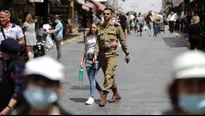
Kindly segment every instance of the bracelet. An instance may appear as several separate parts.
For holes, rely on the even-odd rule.
[[[11,110],[13,109],[9,106],[6,106]]]

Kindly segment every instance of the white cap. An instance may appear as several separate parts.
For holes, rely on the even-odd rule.
[[[43,56],[41,57],[35,58],[30,60],[26,63],[25,68],[24,75],[31,75],[35,74],[36,75],[40,75],[45,77],[49,79],[54,81],[58,81],[58,80],[60,81],[64,79],[64,66],[58,62],[54,59],[48,56]]]
[[[177,57],[176,58],[173,63],[172,76],[176,78],[177,79],[195,78],[205,78],[205,53],[204,53],[200,51],[189,51],[181,54]]]

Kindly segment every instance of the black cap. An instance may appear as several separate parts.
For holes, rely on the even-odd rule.
[[[20,52],[21,48],[20,44],[18,43],[19,42],[13,39],[5,39],[7,40],[3,40],[0,45],[0,49],[2,52],[14,55],[16,55]]]

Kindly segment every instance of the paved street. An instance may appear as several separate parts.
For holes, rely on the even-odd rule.
[[[100,98],[98,93],[96,90],[96,104],[89,106],[87,106],[84,104],[89,96],[89,85],[86,73],[85,71],[84,81],[79,83],[78,79],[79,63],[81,57],[83,48],[82,39],[79,39],[70,43],[63,45],[63,63],[66,68],[66,77],[63,83],[63,88],[61,104],[65,109],[74,113],[74,114],[97,115],[118,115],[151,114],[156,111],[160,111],[169,108],[169,102],[166,95],[166,90],[165,90],[167,81],[170,79],[170,65],[174,57],[178,54],[182,52],[187,50],[187,45],[182,38],[177,38],[173,35],[170,35],[168,32],[160,34],[158,37],[149,37],[145,32],[144,37],[138,37],[133,31],[132,33],[128,38],[128,43],[131,59],[130,63],[127,65],[124,61],[124,54],[120,48],[119,51],[119,64],[116,73],[118,86],[122,99],[120,102],[113,104],[107,103],[106,107],[102,108],[98,107],[99,99]],[[103,74],[100,69],[97,79],[102,86],[103,80]],[[54,49],[48,52],[49,55],[56,57],[56,50]],[[112,93],[108,97],[110,100]]]

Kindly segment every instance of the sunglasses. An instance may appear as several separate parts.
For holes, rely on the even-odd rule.
[[[110,15],[110,13],[103,13],[103,15]]]

